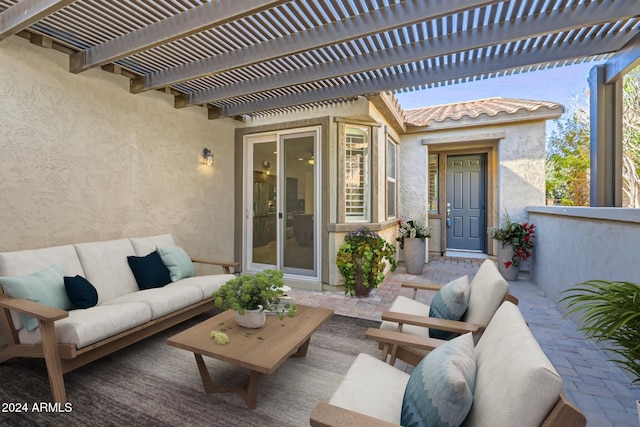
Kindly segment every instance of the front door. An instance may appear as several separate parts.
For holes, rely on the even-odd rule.
[[[446,219],[447,237],[446,246],[448,250],[484,251],[485,241],[485,171],[486,157],[481,154],[475,155],[447,156],[447,184]]]

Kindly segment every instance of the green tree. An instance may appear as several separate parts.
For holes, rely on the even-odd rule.
[[[556,199],[563,205],[588,206],[590,195],[590,129],[588,97],[587,101],[577,102],[570,109],[571,113],[559,118],[557,130],[553,132],[549,138],[547,147],[546,176],[547,197]],[[623,91],[623,207],[640,207],[640,66],[624,77]]]

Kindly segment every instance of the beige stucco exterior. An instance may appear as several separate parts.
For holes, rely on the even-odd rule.
[[[164,233],[172,233],[176,241],[194,257],[232,259],[233,223],[233,147],[234,120],[228,119],[208,121],[202,108],[174,109],[171,97],[156,91],[135,95],[129,94],[127,78],[96,69],[75,75],[68,72],[68,56],[50,49],[39,48],[16,36],[0,41],[0,250],[6,251],[99,240]],[[202,147],[213,149],[215,157],[213,168],[200,163]]]

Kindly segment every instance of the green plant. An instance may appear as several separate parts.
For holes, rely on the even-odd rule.
[[[421,222],[412,220],[404,221],[400,219],[397,222],[399,228],[398,231],[398,236],[396,239],[396,241],[400,242],[400,248],[403,249],[404,247],[404,238],[417,238],[424,239],[431,238],[434,233],[434,229],[430,226],[426,226]]]
[[[504,262],[504,266],[508,268],[512,265],[515,267],[519,266],[520,261],[526,261],[532,255],[530,250],[534,247],[533,242],[535,228],[534,224],[525,222],[521,223],[511,221],[509,215],[505,215],[501,226],[491,230],[492,238],[505,244],[509,244],[513,247],[514,253],[511,259]]]
[[[283,272],[280,270],[274,270],[268,269],[253,275],[246,275],[237,277],[228,281],[216,291],[212,295],[216,307],[235,310],[240,314],[245,314],[245,310],[254,310],[262,308],[265,310],[278,311],[283,318],[283,314],[279,309],[280,296],[283,296]],[[297,308],[295,304],[286,304],[285,307],[287,316],[294,317]]]
[[[391,271],[395,271],[397,265],[395,258],[396,248],[381,237],[367,228],[363,227],[347,234],[343,244],[339,249],[336,259],[336,264],[344,280],[345,292],[354,295],[357,276],[362,278],[362,284],[366,287],[371,288],[375,287],[384,280],[385,258],[391,266]]]
[[[613,362],[626,369],[635,376],[633,383],[640,383],[640,285],[630,282],[591,280],[577,285],[563,292],[568,294],[560,300],[567,303],[567,309],[566,316],[576,313],[582,313],[580,321],[583,325],[578,328],[588,337],[598,342],[606,341],[614,345],[609,349],[619,355],[623,359],[612,359]]]

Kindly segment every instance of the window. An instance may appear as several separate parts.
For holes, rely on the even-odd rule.
[[[438,193],[439,189],[438,176],[438,155],[429,155],[428,159],[428,188],[429,192],[428,197],[428,208],[430,213],[438,213]]]
[[[369,144],[369,133],[368,128],[350,127],[346,127],[345,138],[345,207],[346,221],[366,221],[370,220],[370,180],[369,155],[370,151]]]
[[[391,139],[387,139],[387,176],[386,211],[387,219],[397,217],[397,146]]]

